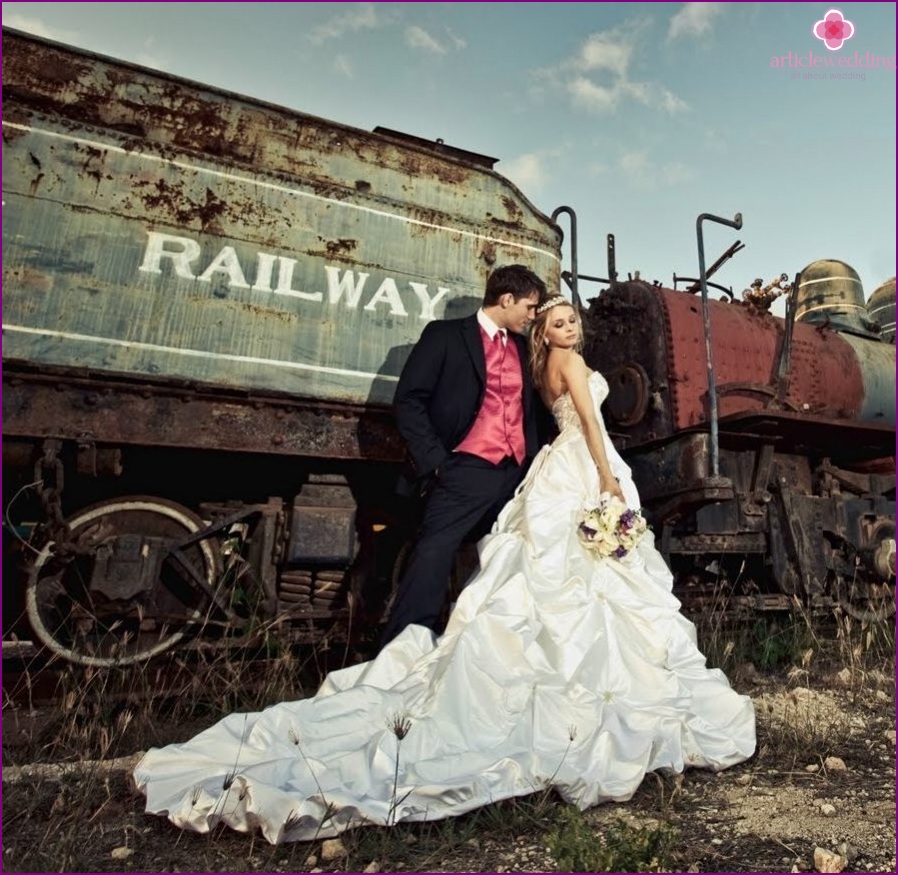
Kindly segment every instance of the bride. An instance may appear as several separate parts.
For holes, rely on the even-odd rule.
[[[146,795],[148,812],[164,814],[177,826],[205,833],[221,822],[239,831],[259,830],[272,843],[328,838],[354,826],[440,819],[549,786],[581,809],[606,801],[629,800],[647,772],[664,769],[681,772],[690,765],[720,770],[749,758],[756,748],[752,701],[733,692],[721,671],[707,668],[696,643],[694,627],[679,612],[670,574],[648,531],[624,558],[603,558],[583,548],[575,529],[584,509],[596,505],[601,492],[611,492],[633,509],[641,504],[630,471],[609,440],[599,410],[609,388],[599,372],[590,372],[578,351],[582,333],[578,312],[558,295],[540,307],[530,338],[535,383],[555,417],[561,434],[539,452],[521,485],[480,547],[480,569],[463,590],[441,638],[419,625],[409,626],[372,661],[330,674],[314,698],[278,704],[259,713],[230,715],[186,743],[150,750],[134,770],[135,785]]]

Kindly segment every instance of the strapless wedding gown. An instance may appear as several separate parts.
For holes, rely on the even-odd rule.
[[[260,713],[232,714],[186,743],[149,750],[134,772],[137,787],[147,795],[147,811],[166,815],[178,826],[204,833],[222,822],[242,832],[259,828],[270,843],[332,836],[353,826],[446,818],[504,798],[527,794],[551,786],[579,808],[631,797],[648,771],[696,766],[721,769],[747,759],[756,749],[752,701],[734,692],[720,670],[706,668],[692,625],[679,612],[670,573],[648,532],[624,560],[595,558],[580,545],[574,528],[582,508],[595,504],[599,491],[598,477],[570,397],[564,395],[553,406],[561,435],[540,451],[520,487],[480,546],[480,569],[460,595],[444,634],[438,640],[424,627],[409,626],[372,661],[329,674],[315,698],[277,704]],[[606,450],[630,506],[640,506],[629,469],[606,437]],[[595,372],[588,381],[597,412],[608,391],[603,377]]]

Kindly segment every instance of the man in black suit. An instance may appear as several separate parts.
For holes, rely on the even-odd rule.
[[[407,444],[414,475],[426,498],[421,527],[380,641],[382,647],[413,622],[437,631],[448,588],[448,582],[454,556],[464,537],[487,517],[494,517],[522,479],[526,464],[539,448],[536,411],[538,400],[531,385],[526,341],[523,336],[546,295],[545,282],[523,265],[511,265],[495,269],[488,278],[482,306],[472,317],[430,322],[411,352],[401,374],[394,400],[398,427]]]

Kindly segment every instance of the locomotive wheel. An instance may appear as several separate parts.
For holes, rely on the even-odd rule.
[[[54,541],[47,543],[33,562],[26,590],[26,610],[36,637],[50,650],[73,663],[103,667],[124,666],[146,660],[174,646],[202,620],[209,600],[189,578],[182,565],[172,559],[168,549],[205,527],[201,519],[189,510],[165,499],[137,496],[103,502],[82,510],[69,520],[70,533],[69,544],[77,545],[73,556],[61,557]],[[183,549],[183,555],[212,589],[220,577],[219,557],[208,540],[201,540]],[[113,565],[113,576],[104,578],[104,565],[112,552],[134,550],[137,544],[138,581],[130,575],[114,574],[123,565]]]
[[[834,581],[834,595],[841,608],[850,616],[861,621],[880,622],[890,619],[896,612],[896,604],[894,583],[862,583],[846,579],[837,575]]]

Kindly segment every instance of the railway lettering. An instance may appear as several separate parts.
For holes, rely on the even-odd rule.
[[[294,289],[294,277],[297,259],[262,251],[256,253],[254,278],[251,285],[233,246],[225,245],[199,274],[194,271],[201,265],[202,247],[192,238],[156,232],[149,232],[139,272],[163,275],[163,262],[167,262],[174,275],[181,279],[210,283],[219,276],[232,288],[292,297],[312,302],[325,302],[325,292]],[[408,317],[409,311],[394,277],[385,277],[374,292],[365,291],[370,274],[325,264],[326,300],[329,306],[342,303],[349,309],[377,312],[379,307],[388,307],[390,315]],[[430,321],[436,318],[435,306],[451,292],[448,288],[439,287],[433,296],[425,283],[407,281],[421,320]]]

